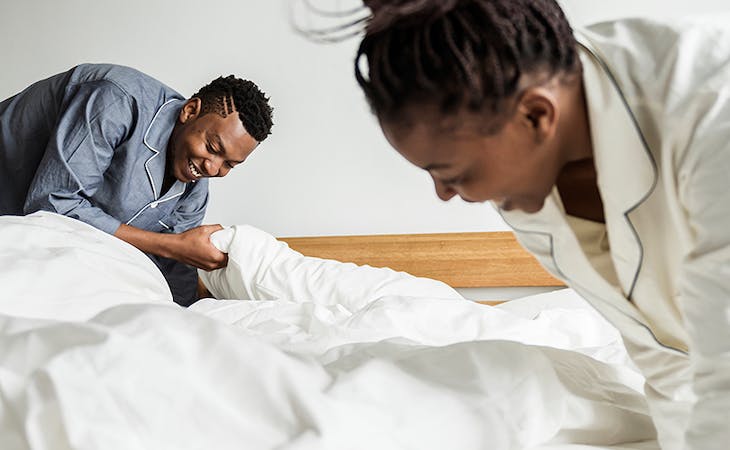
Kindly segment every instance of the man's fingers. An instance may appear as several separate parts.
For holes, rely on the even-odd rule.
[[[213,261],[209,261],[203,264],[200,268],[206,271],[210,271],[215,270],[226,267],[228,263],[228,256],[224,253],[220,253],[224,256],[221,258],[217,258]]]
[[[186,255],[184,256],[185,262],[206,271],[210,271],[226,267],[228,262],[228,256],[215,247],[210,240],[210,235],[215,232],[224,229],[220,224],[214,224],[212,225],[202,225],[193,229],[184,232],[186,245]]]
[[[223,226],[219,224],[213,224],[211,225],[206,225],[202,227],[209,235],[217,231],[223,230]]]

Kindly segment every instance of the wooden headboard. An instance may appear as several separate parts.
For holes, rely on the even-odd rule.
[[[302,237],[278,238],[304,255],[355,263],[361,265],[366,264],[376,267],[386,267],[442,281],[455,288],[552,287],[563,286],[562,282],[549,275],[535,259],[520,246],[511,232],[483,232],[479,233],[459,233]],[[211,295],[199,279],[198,294],[201,298]],[[483,301],[482,303],[495,304],[499,301]]]
[[[319,237],[279,238],[292,248],[305,255],[379,267],[387,267],[442,281],[455,288],[488,287],[542,287],[563,286],[562,282],[549,275],[535,259],[520,246],[511,232],[483,232],[479,233],[458,233]]]

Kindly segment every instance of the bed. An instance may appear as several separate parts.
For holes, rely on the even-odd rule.
[[[485,284],[468,269],[485,261],[495,263],[493,286],[560,286],[518,248],[509,234],[487,234],[275,239],[264,232],[241,224],[214,235],[214,243],[229,252],[228,268],[200,275],[212,295],[185,309],[174,306],[160,273],[144,255],[122,242],[68,218],[42,212],[28,217],[0,217],[0,285],[5,287],[0,306],[0,449],[89,449],[205,449],[209,448],[294,449],[648,449],[657,448],[642,391],[643,380],[626,356],[619,335],[568,288],[511,301],[495,308],[466,300],[452,288],[463,283]],[[389,269],[321,259],[315,256],[394,267],[448,281],[453,285]],[[420,258],[429,270],[445,270],[453,279],[407,266]],[[466,256],[453,241],[468,242]],[[374,255],[363,257],[363,249],[374,249]]]

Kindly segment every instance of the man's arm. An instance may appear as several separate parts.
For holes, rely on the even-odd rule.
[[[164,233],[158,233],[144,230],[122,223],[113,235],[147,253],[171,259],[209,271],[224,267],[227,263],[227,255],[213,246],[210,241],[210,234],[223,228],[219,225],[203,225],[178,234]]]
[[[198,227],[202,224],[208,201],[208,179],[201,179],[197,183],[188,185],[186,192],[177,204],[172,214],[160,221],[166,228],[165,233],[172,233],[179,234]],[[196,268],[172,259],[154,256],[154,260],[163,273],[171,289],[176,303],[185,306],[189,306],[203,296],[195,290],[199,283],[198,274]]]
[[[174,259],[183,263],[205,270],[212,270],[225,267],[227,260],[227,256],[210,243],[209,235],[223,228],[219,225],[210,225],[201,227],[208,203],[208,179],[202,179],[193,185],[189,185],[185,195],[178,203],[174,211],[164,220],[168,229],[163,233],[164,237],[161,242],[162,249],[160,253],[156,253],[150,249],[145,251],[161,256]],[[125,230],[121,232],[125,234],[130,230]],[[170,236],[177,237],[170,240]]]
[[[115,148],[128,137],[133,117],[132,107],[126,93],[110,82],[82,84],[66,105],[64,111],[59,115],[57,127],[50,140],[28,191],[24,207],[25,214],[42,210],[54,212],[80,220],[110,234],[114,233],[121,223],[119,219],[111,216],[89,200],[103,183],[105,173],[112,162]]]

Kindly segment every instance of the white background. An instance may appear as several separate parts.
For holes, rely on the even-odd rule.
[[[227,224],[250,223],[278,236],[473,231],[489,231],[507,229],[489,205],[468,205],[456,199],[444,204],[435,197],[428,175],[411,166],[387,145],[369,111],[351,72],[356,39],[337,45],[314,44],[293,33],[288,23],[286,0],[125,0],[0,0],[0,98],[9,97],[33,82],[83,62],[108,62],[133,66],[165,82],[187,97],[216,76],[233,74],[256,81],[269,96],[276,110],[274,134],[253,154],[249,161],[224,179],[213,180],[207,221]],[[661,16],[730,10],[728,0],[617,0],[609,3],[590,0],[564,0],[563,5],[575,26],[612,17],[638,15]]]

